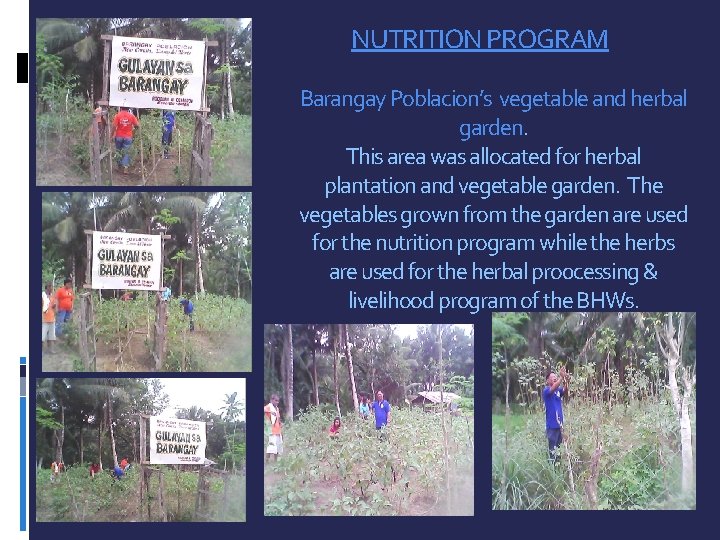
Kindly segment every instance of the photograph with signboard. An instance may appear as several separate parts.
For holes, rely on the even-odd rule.
[[[264,513],[269,516],[474,516],[474,325],[467,324],[266,324],[264,328],[265,388],[264,411],[265,434]]]
[[[38,185],[133,186],[158,185],[251,185],[252,77],[252,20],[247,18],[180,18],[174,19],[112,18],[108,19],[37,19],[36,86],[36,180]]]
[[[49,378],[39,378],[36,382],[36,521],[110,521],[114,522],[245,521],[246,473],[245,379]]]
[[[251,370],[252,229],[250,193],[162,192],[51,192],[42,194],[42,310],[43,372],[91,371],[213,371],[235,372]]]

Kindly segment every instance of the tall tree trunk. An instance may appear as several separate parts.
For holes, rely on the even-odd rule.
[[[225,75],[223,72],[222,79],[222,84],[221,82],[222,89],[220,93],[221,97],[221,106],[220,110],[221,116],[221,120],[225,120],[225,105],[226,101],[225,90]],[[224,50],[227,45],[223,43],[222,48],[222,53],[223,59],[225,56]]]
[[[449,442],[446,424],[446,416],[447,408],[444,399],[444,370],[442,350],[442,341],[443,325],[434,325],[436,334],[436,351],[439,367],[441,410],[441,420],[444,450],[445,480],[445,488],[447,509],[449,514],[451,503],[450,499],[451,495],[450,486],[449,455]]]
[[[226,23],[225,49],[226,83],[228,106],[228,114],[229,118],[233,118],[234,114],[233,100],[232,97],[231,76],[230,61],[229,57],[230,41],[230,33]]]
[[[179,261],[179,296],[183,297],[183,260],[182,257]]]
[[[338,336],[334,334],[333,339],[333,372],[334,378],[335,396],[335,400],[337,415],[340,416],[339,393],[339,385],[337,367],[338,354],[337,351],[337,342]]]
[[[374,400],[375,392],[375,388],[374,384],[375,380],[375,364],[374,362],[375,358],[375,354],[377,350],[377,342],[375,342],[372,351],[370,355],[370,378],[371,394]]]
[[[113,459],[115,467],[119,466],[119,462],[117,458],[116,447],[114,435],[113,420],[112,401],[111,390],[109,387],[107,390],[107,403],[108,423],[110,434],[112,454]]]
[[[533,312],[529,314],[528,333],[527,339],[528,341],[528,355],[537,359],[542,365],[545,372],[549,367],[545,354],[545,341],[542,332],[545,325],[545,313]]]
[[[694,379],[690,374],[687,368],[683,368],[681,354],[686,328],[685,313],[680,313],[678,317],[678,329],[675,328],[674,313],[666,313],[664,324],[657,324],[655,328],[656,340],[661,351],[667,360],[668,376],[668,384],[679,423],[681,434],[682,471],[682,491],[686,494],[690,492],[694,483],[694,468],[691,423],[689,415],[689,401],[691,396]],[[683,375],[684,391],[682,397],[677,383],[678,368],[683,369]]]
[[[313,368],[313,389],[315,404],[318,408],[320,404],[319,399],[319,389],[317,372],[317,368],[316,351],[314,345],[312,350]]]
[[[349,378],[350,378],[354,408],[356,416],[359,415],[359,406],[354,375],[354,372],[352,359],[349,342],[349,332],[347,324],[338,325],[342,328],[342,336],[344,344],[345,355],[348,363]]]
[[[510,387],[509,364],[509,360],[506,349],[504,349],[505,369],[505,436],[504,440],[505,444],[504,448],[503,471],[501,490],[504,503],[503,508],[508,510],[507,497],[507,469],[509,457],[509,434],[510,416],[509,395]]]
[[[284,388],[286,404],[286,419],[292,421],[294,415],[293,404],[294,397],[293,378],[294,374],[293,367],[293,348],[292,325],[287,323],[284,338],[283,354],[285,367],[284,376]]]
[[[62,428],[54,430],[55,454],[55,460],[57,464],[63,462],[63,449],[65,433],[65,417],[64,412],[65,408],[62,404],[60,407],[61,414],[61,418],[60,423],[62,424]]]
[[[80,462],[81,466],[84,465],[84,447],[83,432],[83,428],[82,423],[80,427],[79,438]]]
[[[196,209],[195,216],[195,236],[196,258],[196,278],[199,289],[200,294],[205,294],[204,283],[202,272],[201,245],[200,247],[200,235],[199,231],[200,227],[200,216],[198,211]],[[196,288],[196,295],[198,291]]]
[[[683,399],[682,397],[680,424],[681,434],[682,462],[682,489],[683,493],[689,493],[692,489],[694,485],[694,464],[692,444],[692,435],[691,422],[689,414],[689,403],[694,382],[690,377],[687,369],[683,375],[684,389]]]
[[[103,433],[102,425],[103,421],[101,419],[98,423],[98,461],[97,461],[101,469],[103,468],[102,461],[102,431]]]
[[[137,431],[134,427],[135,426],[135,422],[133,422],[133,457],[134,460],[137,464],[139,461],[138,442],[137,439]]]

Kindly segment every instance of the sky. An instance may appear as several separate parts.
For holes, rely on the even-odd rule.
[[[408,337],[415,338],[417,335],[417,327],[426,325],[406,324],[399,324],[397,325],[393,325],[395,329],[397,335],[402,339]],[[459,324],[453,326],[462,328],[465,333],[469,335],[472,329],[473,325],[471,324]]]
[[[219,414],[224,403],[226,394],[238,393],[238,398],[243,405],[243,409],[240,420],[245,420],[245,407],[246,402],[245,385],[245,378],[213,378],[195,377],[193,378],[165,378],[159,379],[170,399],[169,407],[162,412],[160,416],[169,417],[175,417],[177,408],[188,408],[194,405]]]

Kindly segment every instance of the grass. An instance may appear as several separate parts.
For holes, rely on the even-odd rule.
[[[528,417],[525,415],[511,414],[509,418],[509,433],[515,433],[521,430],[526,424]],[[493,430],[497,429],[503,431],[505,426],[505,414],[492,414],[492,426]]]
[[[195,331],[190,332],[187,318],[183,314],[176,298],[168,304],[167,339],[167,354],[163,371],[195,371],[228,372],[251,371],[251,305],[242,299],[207,294],[202,296],[193,297]],[[112,299],[95,302],[96,337],[98,341],[99,365],[114,367],[119,345],[123,345],[132,339],[132,345],[124,349],[122,371],[147,371],[151,363],[152,334],[155,316],[155,297],[149,294],[146,300],[141,293],[136,299],[128,302]],[[53,367],[80,370],[82,366],[77,357],[72,355],[78,349],[77,320],[67,324],[67,338],[59,349],[66,354],[46,355],[47,368]]]
[[[560,447],[561,459],[555,465],[548,459],[544,412],[540,410],[524,416],[511,416],[508,444],[506,449],[503,415],[492,415],[492,497],[494,509],[590,509],[592,505],[584,490],[590,477],[592,460],[598,447],[598,441],[602,441],[602,451],[598,460],[597,509],[686,509],[694,506],[694,492],[680,497],[681,461],[678,423],[673,410],[667,401],[648,401],[610,408],[603,404],[585,404],[577,400],[565,405],[565,424],[566,444]]]
[[[50,482],[51,473],[47,468],[37,472],[36,506],[36,521],[115,522],[160,521],[161,515],[159,500],[159,474],[155,470],[149,479],[149,505],[144,504],[140,507],[138,498],[140,475],[138,467],[130,469],[126,477],[114,482],[109,472],[104,471],[93,479],[89,475],[87,467],[78,465],[68,468],[54,483]],[[198,472],[173,470],[168,466],[153,466],[163,471],[164,489],[163,495],[164,507],[169,521],[245,521],[245,478],[236,474],[228,479],[228,495],[224,507],[222,495],[224,490],[223,481],[217,476],[211,476],[210,493],[208,497],[207,518],[196,520],[194,515],[198,478]]]

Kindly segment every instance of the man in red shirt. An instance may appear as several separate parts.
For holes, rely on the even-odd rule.
[[[129,111],[127,107],[121,107],[120,110],[113,119],[113,131],[112,135],[115,141],[116,148],[120,153],[119,167],[122,167],[124,173],[127,174],[130,161],[129,150],[133,141],[133,131],[134,127],[139,127],[139,120]]]
[[[56,325],[56,331],[55,333],[58,338],[62,335],[64,324],[70,320],[72,314],[74,298],[74,294],[72,288],[72,280],[68,278],[64,282],[64,286],[58,289],[55,296],[57,304]]]

